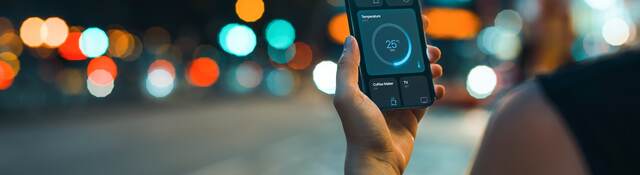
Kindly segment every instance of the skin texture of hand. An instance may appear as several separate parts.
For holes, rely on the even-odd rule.
[[[347,140],[347,153],[345,165],[345,174],[402,174],[409,162],[418,128],[418,124],[425,114],[426,109],[400,110],[382,112],[358,87],[358,67],[360,63],[360,52],[356,39],[350,36],[346,40],[343,53],[338,65],[336,92],[334,99],[334,105],[340,117]],[[437,79],[443,75],[443,68],[435,63],[442,57],[439,48],[429,46],[428,50],[433,78]],[[439,99],[446,93],[443,85],[435,85],[436,97]]]

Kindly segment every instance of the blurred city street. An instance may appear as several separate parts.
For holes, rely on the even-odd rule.
[[[330,97],[312,93],[302,93],[297,98],[275,99],[260,97],[203,103],[160,104],[114,107],[108,109],[78,111],[55,115],[74,116],[73,120],[62,119],[45,122],[20,122],[0,127],[0,168],[4,174],[83,174],[160,175],[180,174],[193,175],[218,174],[232,175],[253,174],[342,174],[346,146],[339,120],[332,106]],[[488,119],[488,112],[480,110],[462,111],[435,107],[421,125],[414,156],[406,174],[464,174]]]

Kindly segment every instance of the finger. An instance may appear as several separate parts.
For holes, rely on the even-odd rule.
[[[430,61],[432,63],[437,63],[441,58],[442,53],[440,49],[437,47],[429,45],[427,48],[428,48],[428,52]]]
[[[337,91],[345,92],[343,91],[358,87],[357,82],[358,84],[358,67],[360,63],[360,54],[357,42],[352,36],[346,38],[343,52],[338,64],[338,70],[336,80],[337,80],[336,85]]]
[[[437,64],[431,64],[431,70],[433,79],[437,79],[443,76],[443,67],[441,65]]]
[[[429,19],[426,15],[422,15],[423,24],[424,28],[425,31],[429,25],[430,22]]]
[[[416,117],[417,121],[419,122],[423,119],[426,112],[426,109],[414,109],[413,112]]]
[[[445,96],[446,92],[446,90],[444,86],[442,85],[435,85],[436,99],[441,99]]]

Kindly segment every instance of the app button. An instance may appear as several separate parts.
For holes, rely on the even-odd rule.
[[[425,76],[414,76],[412,77],[405,77],[400,79],[400,90],[402,93],[402,101],[404,105],[409,106],[417,106],[426,105],[432,102],[432,98],[429,93],[431,90],[429,85],[428,80]]]
[[[395,107],[401,106],[402,102],[400,98],[399,88],[396,79],[392,78],[382,78],[380,79],[375,79],[371,80],[369,84],[370,94],[372,99],[378,106],[382,108]]]

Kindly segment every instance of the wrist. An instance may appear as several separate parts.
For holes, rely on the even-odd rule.
[[[404,171],[405,165],[403,165],[394,151],[375,151],[359,149],[348,149],[347,154],[345,165],[345,174],[350,175],[371,174],[394,175],[400,175]]]

